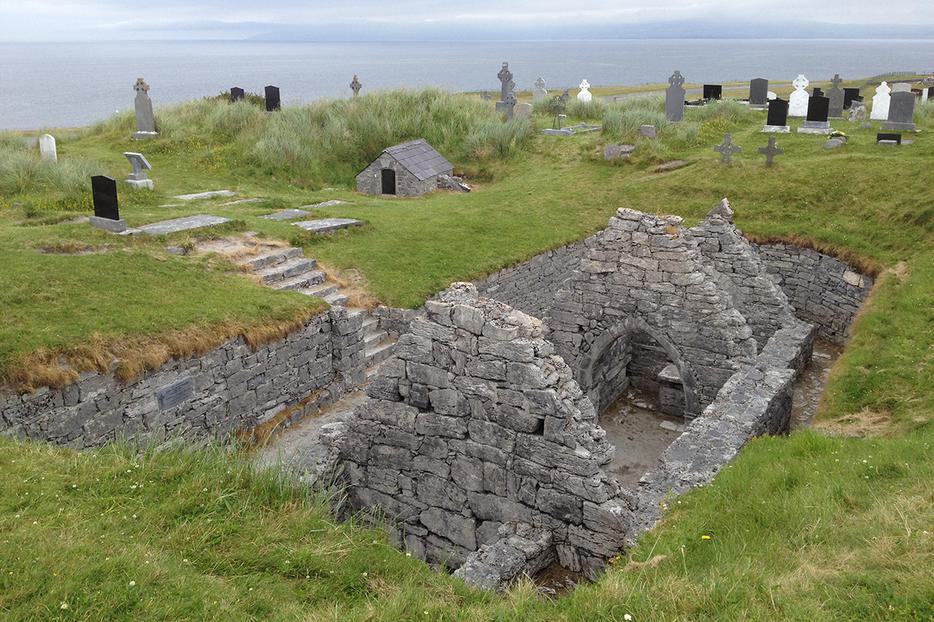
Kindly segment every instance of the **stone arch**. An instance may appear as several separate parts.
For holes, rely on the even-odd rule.
[[[621,338],[638,333],[645,334],[663,349],[670,362],[676,366],[684,391],[685,413],[699,413],[700,407],[697,392],[697,381],[689,363],[684,361],[681,353],[673,342],[642,319],[630,317],[622,320],[608,327],[593,340],[585,352],[582,348],[578,360],[571,366],[578,370],[577,380],[583,391],[589,395],[595,390],[594,370],[604,353]],[[599,412],[607,405],[591,397]]]

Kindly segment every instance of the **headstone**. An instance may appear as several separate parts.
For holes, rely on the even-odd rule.
[[[92,186],[92,195],[95,214],[90,220],[90,225],[115,233],[125,232],[127,228],[125,221],[120,219],[116,181],[111,178],[99,175],[91,178]]]
[[[245,100],[245,92],[243,88],[239,87],[232,87],[230,90],[230,97],[229,99],[230,103],[234,103]]]
[[[491,101],[492,97],[489,91],[483,91],[481,94],[481,99],[485,101]]]
[[[846,136],[837,136],[831,138],[826,141],[824,145],[824,149],[830,150],[839,148],[846,144],[847,140]]]
[[[141,140],[151,138],[158,136],[152,102],[148,94],[150,87],[143,78],[139,78],[134,85],[134,90],[136,91],[135,104],[135,110],[137,125],[137,132],[132,136],[136,140]]]
[[[57,162],[57,147],[56,140],[52,135],[44,134],[38,140],[41,160],[51,162]]]
[[[722,97],[722,85],[705,84],[703,87],[703,99],[706,101],[720,100]]]
[[[884,80],[876,89],[873,98],[872,110],[870,117],[873,120],[878,120],[885,121],[888,117],[891,94],[892,90]]]
[[[610,144],[605,146],[604,151],[604,159],[607,161],[611,161],[619,159],[628,159],[631,154],[635,151],[635,145],[619,144]]]
[[[350,88],[352,89],[354,97],[357,97],[359,93],[362,88],[362,84],[359,80],[357,75],[355,74],[350,84]]]
[[[902,145],[902,135],[898,133],[877,133],[877,143],[881,144],[886,143],[890,143],[898,145]]]
[[[280,88],[270,85],[265,87],[265,103],[267,112],[272,112],[279,111],[281,107]]]
[[[517,101],[517,95],[513,92],[508,92],[505,97],[504,100],[496,103],[496,110],[504,116],[505,120],[510,121],[514,119],[514,112]]]
[[[579,84],[579,92],[577,96],[578,101],[585,103],[590,103],[593,98],[590,90],[591,84],[585,79]]]
[[[775,156],[783,154],[784,150],[777,145],[776,137],[770,136],[766,147],[759,148],[758,152],[766,156],[766,166],[773,166]]]
[[[829,118],[841,118],[843,114],[845,96],[844,91],[841,87],[842,81],[838,73],[832,80],[832,85],[828,92],[827,97],[829,101]]]
[[[910,92],[898,91],[891,94],[889,111],[887,120],[882,124],[882,129],[886,130],[907,131],[915,131],[916,127],[913,118],[916,99],[915,95]]]
[[[854,101],[860,98],[860,88],[844,88],[844,109],[849,109]]]
[[[799,74],[792,83],[795,90],[790,94],[788,109],[788,116],[793,117],[806,117],[808,109],[809,97],[806,90],[809,84],[808,79],[803,75]]]
[[[132,170],[125,182],[134,188],[154,190],[154,182],[148,178],[147,171],[152,170],[151,165],[141,153],[129,152],[125,152],[124,155],[131,165]]]
[[[752,106],[766,106],[768,99],[768,87],[769,83],[767,79],[757,78],[750,81],[749,98],[749,104]]]
[[[666,117],[669,122],[679,122],[683,120],[684,114],[685,91],[684,86],[685,79],[677,69],[668,80],[669,86],[666,91]]]
[[[911,88],[910,84],[906,83],[895,83],[891,89],[891,93],[904,92],[911,92]]]
[[[513,74],[509,69],[508,62],[503,62],[502,67],[497,76],[501,83],[501,94],[500,101],[505,102],[508,93],[510,93],[514,88]]]
[[[770,101],[768,107],[767,122],[762,131],[768,133],[788,133],[790,129],[787,123],[789,105],[788,101],[777,98]]]
[[[824,94],[822,89],[818,87],[814,87],[812,90],[812,97],[816,96],[818,97],[822,97],[825,95]]]
[[[721,164],[731,165],[732,161],[732,155],[742,151],[742,147],[741,147],[732,143],[732,135],[728,133],[725,135],[723,143],[715,147],[714,150],[720,153]]]
[[[829,134],[831,130],[829,122],[829,98],[820,96],[812,96],[809,100],[809,105],[806,119],[802,126],[798,128],[798,133],[815,134]]]
[[[548,92],[546,86],[545,80],[540,76],[534,83],[533,92],[533,102],[538,102],[545,101],[548,96]]]
[[[652,125],[641,125],[639,130],[640,136],[648,138],[653,138],[653,139],[657,137],[657,130],[656,126]]]
[[[533,105],[529,103],[517,103],[514,108],[513,117],[516,119],[526,119],[531,118],[533,111]]]
[[[767,95],[767,99],[770,101],[774,100],[778,98],[778,96],[775,92],[771,91],[768,91]]]
[[[850,105],[848,121],[853,122],[858,122],[863,123],[869,120],[869,114],[867,109],[865,103],[860,100],[853,100]]]

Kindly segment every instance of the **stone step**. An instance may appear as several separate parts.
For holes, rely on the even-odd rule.
[[[304,257],[295,257],[284,262],[256,272],[265,284],[270,285],[277,282],[301,275],[316,268],[317,262],[313,259],[308,259]]]
[[[388,332],[376,330],[371,332],[366,330],[364,340],[366,347],[372,347],[378,345],[388,338]]]
[[[368,366],[377,365],[391,356],[396,342],[387,341],[365,349],[365,361]]]
[[[254,271],[263,269],[271,266],[280,264],[290,259],[302,256],[303,252],[301,248],[291,247],[287,248],[274,250],[246,260],[240,263]]]
[[[325,282],[314,286],[297,290],[299,293],[324,299],[325,297],[338,292],[338,288],[335,284]]]
[[[297,291],[309,288],[325,282],[325,273],[321,271],[312,270],[298,276],[274,282],[271,287],[281,290]]]
[[[324,300],[333,306],[344,306],[348,300],[347,296],[339,292],[335,292],[324,297]]]
[[[365,331],[369,332],[372,330],[378,330],[378,325],[379,319],[369,313],[363,322],[363,327]]]

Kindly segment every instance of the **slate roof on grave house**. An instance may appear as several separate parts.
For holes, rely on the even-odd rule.
[[[387,148],[383,153],[389,154],[402,166],[421,181],[426,180],[453,169],[453,165],[423,139],[419,139]]]

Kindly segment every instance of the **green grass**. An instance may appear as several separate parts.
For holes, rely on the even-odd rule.
[[[851,438],[810,431],[754,441],[711,485],[672,502],[664,522],[629,553],[638,561],[665,556],[655,567],[613,568],[602,578],[559,599],[541,598],[527,582],[500,596],[478,594],[394,550],[380,533],[328,519],[321,502],[248,470],[248,456],[214,450],[134,455],[120,448],[84,453],[0,440],[0,618],[15,620],[621,620],[626,613],[638,620],[930,620],[934,615],[934,443],[932,372],[934,265],[932,250],[934,104],[917,112],[923,132],[899,150],[875,146],[873,132],[841,120],[833,124],[851,137],[844,148],[826,152],[819,136],[779,135],[785,153],[771,169],[755,151],[768,138],[758,133],[765,114],[729,104],[688,110],[685,124],[662,123],[660,98],[630,100],[604,107],[605,134],[570,138],[530,136],[528,127],[487,125],[490,110],[474,106],[456,135],[434,137],[459,168],[474,175],[476,192],[395,201],[351,193],[346,162],[331,169],[301,145],[329,144],[328,115],[369,127],[383,105],[377,95],[269,116],[204,101],[159,113],[165,137],[142,145],[129,141],[129,116],[59,139],[60,158],[121,177],[127,166],[120,153],[134,147],[150,156],[158,189],[156,196],[121,191],[124,212],[131,225],[194,213],[222,214],[265,236],[296,241],[328,267],[361,271],[372,294],[393,305],[415,306],[453,280],[471,279],[599,230],[617,207],[683,215],[690,225],[727,195],[745,232],[761,236],[794,236],[883,267],[883,276],[828,384],[817,427],[871,438]],[[64,179],[40,175],[41,163],[0,166],[0,185],[21,179],[0,213],[0,291],[16,293],[0,298],[0,342],[8,363],[35,347],[79,342],[96,329],[126,335],[230,318],[262,318],[308,302],[256,287],[216,260],[169,257],[164,246],[191,240],[126,240],[63,221],[88,204]],[[321,214],[362,218],[362,229],[327,237],[300,236],[292,226],[259,219],[264,212],[332,198],[352,201]],[[224,208],[220,201],[163,209],[171,194],[224,187],[268,201]],[[298,147],[285,164],[262,165],[262,138]],[[600,148],[611,139],[638,145],[631,162],[604,163]],[[745,151],[723,168],[712,149],[728,131]],[[45,255],[38,248],[89,245],[97,255]],[[653,172],[657,162],[686,159],[694,164],[666,175]],[[656,122],[661,136],[654,142],[636,136],[639,123]],[[366,161],[369,147],[357,143],[349,157]],[[17,148],[0,141],[0,162]],[[458,117],[441,107],[440,127]],[[290,138],[287,126],[315,135]],[[386,142],[415,136],[380,134]],[[551,125],[544,114],[533,123]]]

